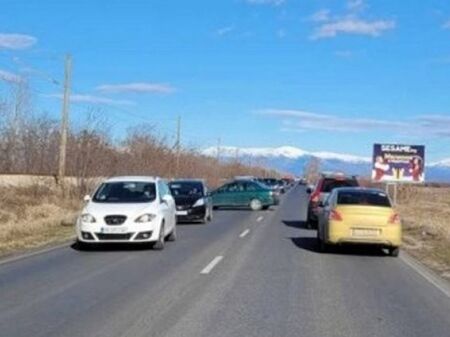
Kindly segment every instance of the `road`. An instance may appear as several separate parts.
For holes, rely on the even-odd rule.
[[[306,194],[303,187],[296,187],[284,197],[280,206],[274,210],[257,212],[233,210],[216,212],[213,223],[206,225],[179,225],[179,241],[168,244],[163,252],[123,247],[79,252],[67,246],[39,255],[0,265],[0,337],[57,337],[174,336],[275,337],[376,336],[441,337],[450,335],[450,299],[440,290],[400,259],[384,256],[376,250],[367,252],[359,249],[340,249],[328,254],[321,254],[316,251],[315,231],[304,229]]]

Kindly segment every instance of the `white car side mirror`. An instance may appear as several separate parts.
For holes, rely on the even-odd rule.
[[[91,199],[90,195],[85,195],[83,199],[85,203],[86,202],[89,202]]]

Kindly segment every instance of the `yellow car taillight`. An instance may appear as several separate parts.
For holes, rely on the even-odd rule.
[[[400,217],[398,213],[393,213],[390,217],[388,221],[389,224],[400,224],[401,222]]]
[[[331,210],[329,216],[329,220],[332,221],[341,221],[343,220],[342,216],[339,212],[335,210]]]

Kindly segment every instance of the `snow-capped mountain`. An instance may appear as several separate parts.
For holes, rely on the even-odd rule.
[[[227,157],[245,156],[252,157],[264,157],[268,158],[279,157],[283,157],[291,159],[297,159],[303,157],[314,157],[325,160],[339,160],[354,163],[371,163],[371,157],[364,157],[347,154],[342,154],[330,152],[311,152],[303,150],[302,149],[290,146],[285,146],[273,148],[242,148],[227,146],[219,148],[220,156]],[[217,156],[218,147],[210,147],[203,151],[204,154],[210,156]]]
[[[296,147],[288,146],[269,148],[241,148],[229,146],[224,146],[219,148],[219,154],[221,158],[226,159],[238,158],[243,161],[259,165],[263,165],[280,171],[298,175],[302,174],[305,167],[312,157],[320,159],[320,169],[323,171],[341,171],[346,173],[369,177],[371,174],[371,165],[372,159],[369,157],[358,156],[350,154],[346,154],[329,152],[319,152],[307,151]],[[427,165],[426,173],[427,181],[441,181],[450,182],[450,158]],[[203,150],[204,155],[217,157],[218,148],[214,147],[210,147]]]

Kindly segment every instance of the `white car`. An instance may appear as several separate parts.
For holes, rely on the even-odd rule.
[[[174,241],[176,237],[176,206],[167,184],[161,178],[124,176],[108,179],[99,186],[92,197],[88,196],[85,197],[86,204],[77,221],[76,228],[78,243],[82,245],[102,243],[152,243],[154,249],[163,249],[165,241]]]

